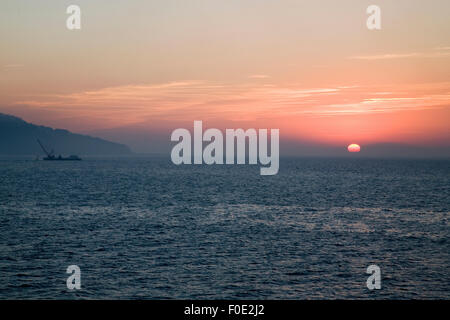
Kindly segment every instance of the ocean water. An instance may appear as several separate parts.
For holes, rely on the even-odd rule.
[[[259,166],[240,165],[230,166],[175,166],[167,158],[89,159],[80,162],[0,161],[0,299],[311,299],[408,299],[450,298],[450,232],[449,223],[450,201],[450,161],[440,160],[298,159],[281,159],[279,175],[259,176]],[[373,263],[381,268],[381,289],[371,291],[366,288],[366,268]],[[81,268],[81,290],[68,290],[66,267],[75,264]]]

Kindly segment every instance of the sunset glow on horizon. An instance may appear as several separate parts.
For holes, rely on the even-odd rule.
[[[79,1],[83,14],[82,30],[70,32],[64,28],[66,2],[57,5],[47,0],[38,4],[21,1],[7,1],[0,18],[2,41],[0,56],[0,112],[16,115],[34,123],[102,136],[103,132],[116,130],[166,132],[201,119],[209,127],[279,128],[282,139],[347,147],[349,140],[356,140],[362,144],[395,143],[448,146],[450,139],[450,42],[449,1],[438,1],[424,10],[419,1],[378,1],[383,13],[382,30],[370,31],[365,26],[367,1],[334,2],[290,1],[245,2],[237,1],[147,2],[130,1],[118,3]],[[43,6],[46,11],[45,17],[38,14]]]

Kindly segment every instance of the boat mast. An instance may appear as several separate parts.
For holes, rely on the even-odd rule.
[[[44,152],[47,156],[47,157],[51,157],[53,152],[53,150],[51,153],[47,152],[47,151],[38,138],[37,141],[40,146]]]

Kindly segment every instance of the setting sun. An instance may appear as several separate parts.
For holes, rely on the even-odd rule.
[[[360,148],[361,149],[359,145],[357,144],[350,144],[347,149],[348,149],[349,152],[360,152]]]

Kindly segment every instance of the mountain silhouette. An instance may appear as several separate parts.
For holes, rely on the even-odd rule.
[[[39,139],[48,150],[54,150],[56,156],[60,154],[65,155],[75,154],[82,155],[123,155],[132,153],[129,147],[125,145],[90,136],[72,133],[66,130],[60,129],[55,129],[48,127],[35,125],[27,122],[17,117],[0,113],[0,154],[7,155],[44,155],[42,150],[36,141]]]

